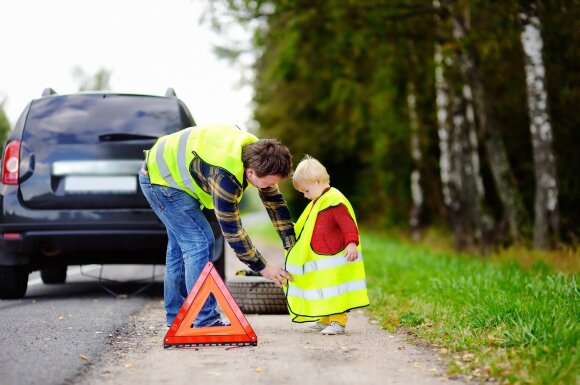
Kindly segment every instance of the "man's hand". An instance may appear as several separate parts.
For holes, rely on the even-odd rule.
[[[281,288],[284,285],[286,285],[286,280],[292,281],[294,280],[291,274],[286,271],[280,266],[268,263],[264,269],[260,271],[261,275],[273,281],[275,285]]]
[[[347,260],[347,261],[351,262],[355,261],[358,257],[358,252],[356,244],[351,242],[347,245],[346,250],[345,256]]]

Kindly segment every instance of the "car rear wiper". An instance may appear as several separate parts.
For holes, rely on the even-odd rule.
[[[140,134],[122,133],[108,133],[99,135],[99,141],[118,141],[141,140],[149,140],[154,139],[152,140],[159,138],[156,136],[144,135]]]

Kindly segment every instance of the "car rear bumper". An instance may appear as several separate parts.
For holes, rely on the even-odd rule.
[[[76,210],[44,210],[32,209],[22,206],[14,194],[0,195],[0,264],[5,266],[26,265],[33,270],[48,266],[76,265],[83,264],[164,264],[167,245],[167,237],[165,228],[151,209]],[[216,238],[213,262],[224,257],[224,239],[213,211],[205,211]]]
[[[93,230],[58,230],[28,231],[20,233],[3,233],[0,237],[0,265],[29,265],[33,268],[52,265],[100,263],[106,264],[125,263],[146,264],[151,263],[164,264],[167,242],[167,237],[164,229],[148,230],[122,229],[97,231]]]

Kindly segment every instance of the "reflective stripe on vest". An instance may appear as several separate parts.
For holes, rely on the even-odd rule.
[[[193,196],[196,197],[194,184],[189,173],[188,166],[187,168],[186,153],[187,142],[193,127],[191,127],[180,132],[177,155],[177,163],[179,176],[184,186],[184,191]],[[169,186],[177,189],[181,189],[180,185],[177,182],[172,175],[164,159],[165,147],[166,140],[162,140],[159,144],[158,151],[155,152],[155,159],[162,176]]]
[[[213,209],[213,199],[210,193],[206,192],[198,185],[190,174],[189,167],[194,157],[198,156],[204,163],[224,169],[233,175],[242,187],[244,169],[241,157],[243,145],[259,140],[253,135],[241,130],[237,126],[225,125],[208,125],[191,127],[169,135],[159,138],[147,155],[147,166],[151,183],[179,189],[198,199],[204,207]],[[242,199],[240,194],[238,201]]]
[[[286,270],[293,275],[297,275],[301,276],[312,271],[316,271],[340,266],[349,263],[353,263],[347,261],[344,254],[338,255],[320,260],[308,262],[301,266],[294,265],[286,262]],[[362,254],[359,250],[357,259],[352,262],[362,261]]]
[[[308,300],[318,300],[337,296],[353,291],[362,290],[366,290],[366,280],[356,280],[358,281],[353,281],[334,286],[327,287],[319,289],[307,290],[302,290],[293,285],[288,288],[288,295],[299,297]]]
[[[342,204],[346,206],[356,224],[356,218],[350,202],[336,189],[331,188],[322,195],[314,202],[309,204],[296,223],[295,232],[298,237],[297,242],[287,255],[285,267],[294,277],[294,281],[285,288],[289,311],[293,321],[298,322],[313,321],[325,315],[341,313],[347,310],[368,305],[365,274],[360,242],[358,248],[358,257],[355,261],[349,262],[345,258],[343,250],[334,255],[321,255],[314,252],[310,244],[316,220],[317,214],[323,210]]]

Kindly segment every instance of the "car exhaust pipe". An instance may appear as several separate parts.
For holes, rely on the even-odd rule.
[[[43,244],[40,250],[42,254],[49,257],[53,257],[58,255],[62,252],[59,248],[54,245],[50,244]]]

